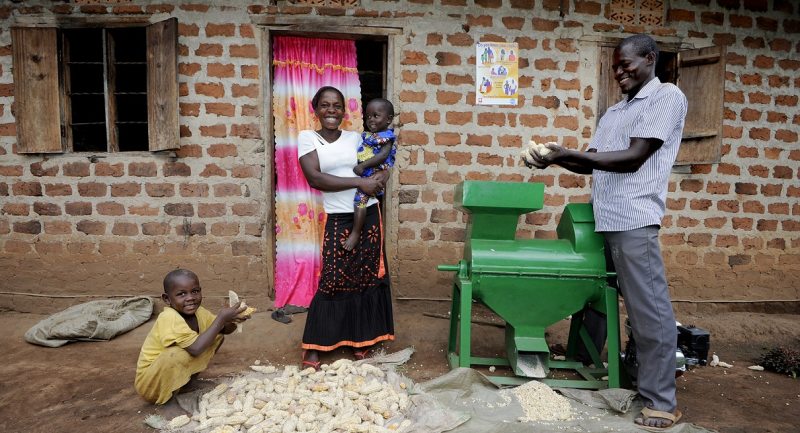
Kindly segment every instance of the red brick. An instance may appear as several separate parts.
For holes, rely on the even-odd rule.
[[[231,125],[230,135],[236,137],[246,138],[257,139],[261,137],[260,128],[258,124],[253,123],[251,124],[235,124]]]
[[[486,15],[481,15],[477,16],[470,14],[466,15],[467,24],[468,26],[485,27],[492,27],[493,25],[492,16]]]
[[[709,217],[711,218],[706,218],[704,221],[704,225],[709,228],[720,228],[724,226],[727,221],[727,218],[723,217]]]
[[[145,190],[148,196],[153,197],[172,197],[175,193],[174,189],[174,185],[170,183],[149,183],[145,185]]]
[[[101,235],[105,234],[106,229],[106,225],[104,222],[88,220],[82,220],[77,223],[76,226],[77,231],[84,233],[88,235]]]
[[[521,114],[519,117],[519,121],[522,126],[535,128],[539,128],[546,127],[548,120],[548,116],[539,114]]]
[[[742,203],[742,210],[746,213],[764,213],[765,209],[764,204],[759,201],[753,200]]]
[[[97,182],[88,182],[84,183],[78,183],[78,189],[79,195],[83,197],[104,197],[107,193],[108,187],[106,184]]]
[[[506,122],[504,113],[478,113],[477,122],[479,126],[505,126]]]
[[[181,116],[185,116],[198,117],[200,113],[200,109],[201,105],[198,103],[179,103],[179,112]]]
[[[168,234],[170,226],[165,223],[150,222],[148,223],[142,223],[142,235],[162,236]]]
[[[108,215],[117,216],[125,214],[125,208],[122,204],[115,202],[103,202],[96,205],[97,212],[102,215]]]
[[[556,128],[560,128],[567,129],[574,131],[578,130],[578,121],[577,117],[573,116],[556,116],[554,122],[553,126]]]
[[[416,82],[418,78],[418,73],[417,71],[413,71],[403,70],[401,73],[401,81],[404,83],[416,83]]]
[[[557,62],[551,58],[541,58],[534,60],[534,67],[538,70],[558,70],[559,68]]]
[[[260,106],[256,105],[243,104],[241,107],[241,117],[260,117],[261,113]]]
[[[219,83],[195,83],[194,85],[195,93],[199,95],[209,96],[215,98],[220,98],[224,96],[225,92],[223,84]]]
[[[441,120],[441,113],[438,111],[434,111],[426,110],[423,114],[425,124],[432,125],[436,125],[440,124]],[[404,117],[413,117],[415,123],[416,121],[416,113],[408,113],[410,114]]]
[[[40,234],[42,229],[41,222],[33,220],[30,221],[21,221],[13,223],[13,231],[17,233],[28,234]]]
[[[33,206],[33,211],[39,215],[55,216],[63,214],[62,213],[61,207],[55,203],[35,202]]]
[[[205,33],[207,37],[225,36],[228,37],[235,36],[235,32],[236,26],[233,24],[220,24],[208,23],[205,28]]]
[[[402,65],[425,65],[430,64],[425,53],[417,51],[403,51],[404,58],[401,62]]]
[[[580,81],[577,79],[567,80],[558,78],[554,80],[556,88],[560,90],[573,90],[577,91],[580,90]]]
[[[222,124],[213,125],[203,126],[200,127],[201,136],[206,137],[210,137],[223,138],[227,136],[227,130],[226,125]]]
[[[131,182],[116,184],[111,185],[111,197],[128,197],[135,196],[139,194],[141,190],[141,185],[137,183]]]
[[[231,117],[235,115],[235,105],[228,103],[205,103],[205,109],[206,113],[211,114],[222,116]]]
[[[191,175],[191,168],[187,164],[180,162],[168,162],[163,164],[163,174],[165,177],[178,176],[183,176],[183,177]]]
[[[477,156],[477,163],[484,166],[496,166],[501,167],[503,164],[503,160],[502,156],[494,154],[486,153],[479,153]]]
[[[242,196],[241,188],[239,184],[229,183],[221,183],[213,185],[214,195],[216,197]]]
[[[256,241],[252,242],[246,241],[234,241],[231,245],[231,252],[233,256],[261,256],[263,253],[261,242]]]
[[[251,58],[258,58],[258,50],[255,44],[246,44],[244,45],[230,45],[230,57]]]
[[[762,195],[767,196],[780,196],[782,192],[783,186],[782,184],[766,184],[761,186],[761,191]]]
[[[157,167],[155,162],[132,162],[128,164],[128,172],[129,176],[144,177],[155,177],[157,173]]]
[[[255,216],[260,214],[260,209],[258,203],[238,203],[231,206],[232,214],[238,216]]]
[[[120,177],[124,175],[124,163],[118,163],[112,164],[104,162],[99,162],[94,165],[95,176],[103,176]]]
[[[45,191],[46,195],[51,196],[65,196],[72,195],[72,186],[65,184],[45,184]]]
[[[470,146],[477,146],[490,147],[492,144],[492,135],[483,135],[467,134],[467,137],[465,143]]]
[[[182,216],[189,217],[194,216],[194,208],[192,204],[188,203],[168,203],[164,205],[164,210],[167,215],[174,216]]]
[[[42,196],[42,185],[38,182],[15,182],[12,186],[12,191],[15,196]]]
[[[32,175],[39,177],[46,176],[51,177],[57,175],[59,171],[59,165],[53,165],[46,168],[43,166],[43,162],[38,162],[30,164],[30,171]]]
[[[771,132],[769,128],[751,128],[749,133],[749,137],[754,140],[769,141],[771,137]]]
[[[780,179],[791,179],[793,176],[793,171],[791,167],[785,166],[775,166],[773,169],[773,177]]]
[[[260,166],[252,165],[237,165],[232,168],[231,172],[231,176],[235,178],[261,178],[261,170]]]
[[[198,48],[195,52],[195,55],[201,57],[219,57],[223,55],[223,46],[220,44],[201,43]]]
[[[136,224],[127,222],[115,222],[112,228],[112,234],[119,236],[135,236],[139,234],[138,226]]]
[[[405,145],[425,145],[429,143],[429,138],[427,134],[423,132],[419,131],[409,130],[402,130],[398,138],[399,143]]]
[[[140,205],[134,205],[128,207],[128,213],[132,215],[154,216],[159,214],[159,209],[151,206],[148,204],[144,204]]]
[[[226,216],[226,207],[225,203],[199,203],[197,215],[201,218],[208,218]]]
[[[258,98],[259,94],[259,86],[256,84],[245,85],[233,84],[231,87],[231,92],[233,97],[238,97],[253,98]]]
[[[725,182],[721,182],[709,181],[706,186],[706,191],[711,194],[727,194],[730,190],[730,184]]]
[[[745,100],[744,99],[744,93],[740,91],[736,92],[728,91],[726,91],[724,97],[725,102],[731,103],[735,103],[744,104]]]
[[[218,143],[210,145],[207,150],[207,154],[212,157],[221,158],[232,156],[238,156],[237,148],[235,144]]]
[[[773,203],[768,205],[768,210],[770,214],[790,215],[790,210],[788,203]]]
[[[720,12],[702,12],[700,17],[702,24],[706,24],[722,26],[724,23],[724,13]]]
[[[794,143],[798,142],[798,134],[793,131],[782,129],[778,129],[775,134],[775,139],[785,142],[790,143]]]
[[[717,204],[717,209],[723,212],[738,213],[740,207],[738,201],[734,200],[720,200]]]
[[[438,132],[434,134],[434,143],[438,145],[442,145],[449,146],[457,145],[461,143],[461,138],[459,133],[443,132]]]
[[[744,121],[757,121],[761,119],[762,113],[761,111],[747,108],[741,110],[741,119]]]
[[[188,183],[184,183],[179,185],[180,196],[185,197],[207,197],[209,193],[209,186],[206,184]]]
[[[27,216],[30,212],[30,208],[29,204],[25,203],[5,203],[2,208],[2,214],[12,215],[19,216]]]
[[[434,182],[453,185],[458,183],[463,180],[460,174],[456,172],[435,171],[433,175],[432,180]]]
[[[461,100],[462,94],[461,92],[454,92],[448,91],[438,90],[436,94],[436,98],[438,103],[444,105],[451,105],[457,103]],[[424,100],[419,102],[425,101]]]
[[[502,20],[503,24],[507,29],[514,30],[520,30],[524,27],[525,19],[521,17],[503,17]]]
[[[191,77],[198,73],[201,69],[201,65],[198,63],[178,63],[178,73],[183,76],[187,76]]]
[[[778,221],[774,220],[759,219],[756,224],[756,229],[759,231],[777,231]]]
[[[247,79],[258,79],[260,76],[260,70],[258,66],[254,65],[242,65],[240,69],[241,71],[241,77]]]
[[[777,31],[778,27],[778,22],[777,20],[765,17],[756,17],[756,24],[758,29],[773,32]]]
[[[445,118],[447,123],[451,125],[464,125],[473,122],[472,112],[447,112]]]
[[[11,177],[18,176],[23,176],[23,166],[19,165],[13,165],[15,166],[7,165],[0,165],[0,176],[7,176]]]
[[[206,225],[203,221],[198,223],[182,224],[177,226],[175,229],[176,235],[181,236],[206,235]]]
[[[178,32],[179,36],[195,37],[199,35],[199,26],[195,24],[178,23]]]

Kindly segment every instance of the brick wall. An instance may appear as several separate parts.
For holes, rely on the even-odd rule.
[[[518,148],[530,138],[555,140],[571,148],[584,149],[596,124],[598,89],[596,40],[647,31],[665,42],[696,46],[723,45],[727,47],[723,154],[721,164],[692,165],[688,174],[673,174],[661,238],[673,293],[676,298],[800,299],[800,163],[798,99],[800,92],[800,6],[789,0],[672,0],[664,27],[621,25],[607,18],[609,2],[573,0],[561,11],[561,0],[438,0],[362,1],[360,8],[346,10],[289,5],[267,6],[233,1],[224,6],[206,6],[203,2],[148,5],[144,2],[80,5],[29,2],[4,6],[0,43],[0,267],[10,290],[43,293],[151,293],[166,269],[179,264],[197,269],[206,283],[221,290],[236,286],[251,296],[262,296],[269,283],[264,221],[272,202],[264,176],[272,170],[264,155],[272,140],[261,136],[267,111],[261,98],[263,49],[255,21],[307,18],[336,25],[367,17],[405,30],[393,40],[396,52],[391,80],[402,137],[394,183],[388,244],[396,295],[447,296],[451,276],[435,272],[435,266],[461,259],[465,219],[451,207],[453,186],[464,179],[535,181],[546,183],[546,208],[521,219],[520,237],[552,238],[564,204],[588,200],[590,178],[553,168],[532,172],[518,164]],[[181,149],[175,158],[146,154],[110,155],[95,162],[74,155],[28,156],[16,154],[9,27],[15,16],[50,13],[77,16],[154,14],[154,20],[177,16],[180,26]],[[479,41],[518,42],[520,49],[520,105],[509,107],[474,106],[474,44]]]

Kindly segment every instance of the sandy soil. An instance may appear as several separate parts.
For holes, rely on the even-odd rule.
[[[140,399],[132,387],[135,365],[140,346],[154,319],[140,327],[109,342],[71,344],[55,349],[34,346],[23,341],[24,331],[46,316],[0,311],[0,328],[6,329],[0,338],[3,353],[0,368],[0,431],[9,433],[64,432],[153,432],[142,423],[146,415],[162,411]],[[727,433],[796,432],[800,416],[800,383],[798,379],[746,369],[767,349],[779,345],[800,346],[800,315],[716,312],[707,314],[677,314],[683,324],[692,324],[711,331],[712,349],[725,361],[736,365],[730,369],[703,367],[692,370],[678,379],[678,399],[686,421]],[[236,374],[256,360],[278,364],[297,363],[300,357],[299,343],[306,315],[295,315],[292,323],[284,325],[270,319],[267,312],[258,312],[246,325],[243,333],[230,336],[208,370],[200,376],[205,379]],[[414,346],[416,352],[404,370],[407,375],[418,382],[446,373],[445,352],[449,322],[423,313],[448,314],[448,302],[397,301],[395,307],[397,340],[385,346],[389,351]],[[497,326],[477,325],[473,327],[474,354],[493,355],[503,351],[503,330]],[[548,329],[551,344],[564,341],[568,324],[564,320]],[[492,314],[480,311],[483,320],[492,320]],[[347,356],[341,351],[328,356]]]

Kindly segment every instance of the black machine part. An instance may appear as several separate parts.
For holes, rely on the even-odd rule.
[[[676,377],[686,371],[687,366],[695,366],[699,365],[703,366],[707,364],[709,347],[710,347],[710,336],[709,332],[694,326],[685,326],[677,324],[678,334],[676,352]],[[624,366],[630,377],[636,378],[639,365],[636,352],[636,344],[632,334],[631,326],[629,320],[626,320],[626,332],[628,339],[624,351],[621,355]]]

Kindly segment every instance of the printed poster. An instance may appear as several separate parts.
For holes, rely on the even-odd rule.
[[[481,42],[476,45],[476,105],[517,105],[518,83],[518,43],[507,43]]]

